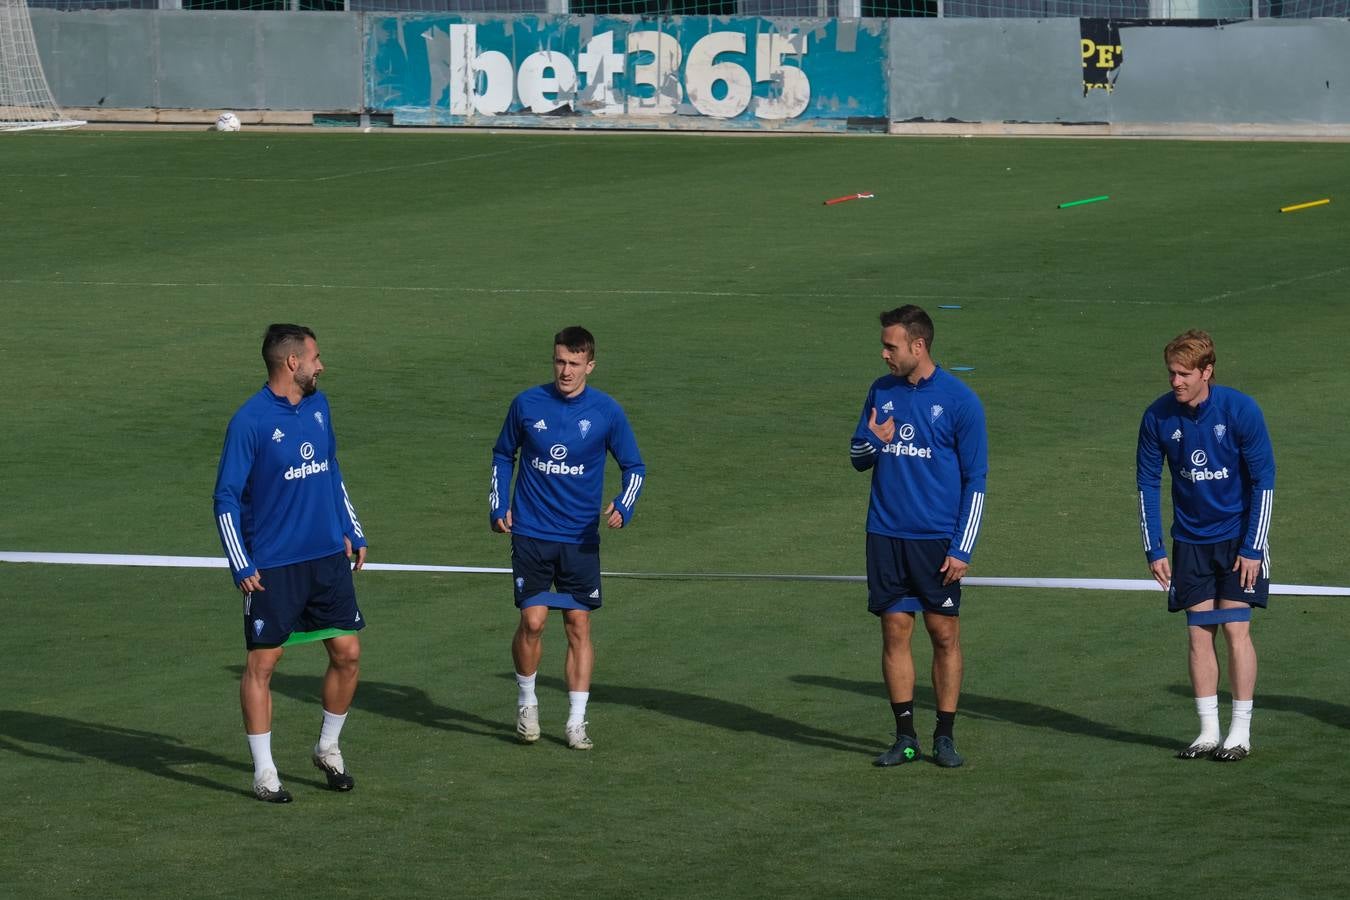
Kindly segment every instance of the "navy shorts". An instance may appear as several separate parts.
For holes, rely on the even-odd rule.
[[[1172,562],[1172,583],[1168,593],[1168,608],[1173,612],[1185,609],[1210,599],[1240,601],[1255,607],[1265,608],[1268,602],[1269,584],[1269,565],[1268,554],[1263,558],[1255,586],[1245,591],[1241,586],[1239,573],[1233,570],[1242,542],[1241,537],[1212,544],[1190,544],[1174,540]]]
[[[953,616],[959,615],[961,587],[959,582],[943,586],[941,569],[948,554],[950,540],[911,540],[869,533],[866,545],[869,612],[879,616],[886,613],[920,611]]]
[[[331,556],[259,571],[263,590],[246,594],[244,600],[244,629],[246,646],[250,649],[282,645],[295,632],[310,632],[328,628],[356,631],[366,627],[357,604],[350,563],[343,552]]]
[[[601,606],[599,544],[576,544],[538,539],[512,533],[512,566],[516,608],[541,605],[559,609],[595,610]]]

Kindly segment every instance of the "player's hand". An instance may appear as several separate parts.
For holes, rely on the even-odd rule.
[[[345,554],[350,561],[355,551],[355,559],[352,567],[353,571],[360,571],[364,566],[367,554],[367,547],[363,546],[353,551],[353,546],[349,538],[344,535],[344,542]]]
[[[1233,567],[1233,571],[1239,572],[1240,584],[1244,590],[1254,589],[1261,567],[1261,560],[1254,560],[1239,556]]]
[[[602,513],[606,518],[606,525],[612,529],[624,527],[624,520],[622,514],[611,501]]]
[[[238,582],[238,586],[243,594],[248,594],[257,591],[264,591],[265,589],[262,585],[260,574],[256,573],[245,578]]]
[[[949,555],[945,559],[940,571],[943,575],[943,585],[948,586],[960,580],[965,574],[969,567],[968,563]]]
[[[1163,557],[1149,564],[1153,576],[1163,590],[1168,590],[1170,586],[1172,574],[1169,561],[1167,557]]]
[[[492,525],[492,530],[499,533],[511,533],[513,521],[511,511],[508,509],[504,517],[493,520]]]
[[[885,443],[889,443],[893,440],[896,430],[893,417],[888,417],[886,421],[878,424],[877,417],[877,409],[873,407],[870,414],[868,425],[870,431],[880,440]]]

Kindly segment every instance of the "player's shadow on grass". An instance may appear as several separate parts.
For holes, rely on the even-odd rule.
[[[1298,713],[1342,729],[1350,729],[1350,706],[1320,699],[1291,695],[1265,694],[1258,691],[1255,698],[1256,709]],[[1174,685],[1169,688],[1170,692],[1180,697],[1193,698],[1193,689],[1188,685]],[[1225,706],[1231,702],[1231,695],[1221,691],[1221,701]]]
[[[372,713],[409,722],[424,727],[453,731],[515,743],[514,721],[486,719],[471,713],[437,704],[424,690],[404,685],[377,681],[361,680],[358,686],[354,706],[362,713]],[[273,691],[303,702],[321,703],[322,677],[274,672],[270,683]],[[242,667],[232,665],[229,669],[237,675],[241,673]]]
[[[1123,729],[1051,707],[1022,701],[987,697],[962,691],[959,707],[962,714],[1031,727],[1046,728],[1068,734],[1079,735],[1124,743],[1140,744],[1174,750],[1178,743],[1173,739]],[[879,682],[850,680],[830,676],[794,675],[789,679],[793,682],[853,692],[885,701],[885,693]],[[916,686],[916,702],[934,709],[934,701],[931,689]]]
[[[873,755],[881,739],[869,739],[839,734],[810,726],[742,704],[694,694],[654,688],[595,683],[590,692],[602,703],[629,706],[733,731],[751,732],[782,740],[844,752]],[[556,677],[539,676],[538,685],[562,691],[567,689],[563,680]]]
[[[173,736],[146,731],[79,721],[67,718],[22,711],[0,710],[0,752],[6,751],[31,758],[79,764],[79,757],[128,768],[197,787],[252,797],[251,790],[180,770],[180,767],[211,766],[244,773],[239,779],[239,784],[251,784],[252,766],[239,759],[231,759],[186,745]]]

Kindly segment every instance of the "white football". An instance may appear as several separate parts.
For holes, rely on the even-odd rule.
[[[215,122],[215,130],[219,132],[238,132],[241,127],[241,123],[237,115],[229,111],[220,113]]]

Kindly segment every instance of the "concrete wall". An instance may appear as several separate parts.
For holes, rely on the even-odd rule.
[[[895,122],[1182,124],[1350,127],[1350,21],[1337,19],[1256,21],[1168,26],[1070,19],[896,19],[887,21],[881,36],[884,66],[882,107]],[[380,43],[371,36],[390,25],[389,14],[309,14],[112,11],[66,13],[34,8],[31,17],[49,81],[61,105],[75,108],[290,110],[351,113],[382,108],[373,86],[381,84],[380,72],[372,70]],[[1084,35],[1109,25],[1111,39],[1098,41],[1107,57],[1119,40],[1108,82],[1085,91]],[[587,127],[585,118],[516,117],[515,125]],[[819,21],[757,20],[785,34],[801,27],[820,29]],[[704,115],[695,125],[702,128],[735,127]],[[609,126],[665,127],[676,121],[670,122],[604,123]],[[718,27],[740,27],[732,20],[718,20]],[[807,64],[827,58],[813,52]]]
[[[1125,59],[1108,102],[1110,122],[1179,121],[1224,123],[1257,122],[1280,124],[1350,124],[1350,20],[1321,19],[1298,22],[1266,20],[1239,23],[1210,29],[1121,28]]]
[[[1030,121],[1037,122],[1104,121],[1107,113],[1092,103],[1097,97],[1083,98],[1079,19],[897,19],[889,22],[890,84],[889,108],[891,120]]]
[[[354,14],[298,14],[166,11],[98,11],[65,13],[34,8],[30,13],[45,72],[60,105],[74,107],[137,108],[202,108],[355,111],[363,106],[361,17]]]
[[[1121,58],[1110,89],[1083,90],[1082,23],[1079,19],[1021,20],[899,20],[890,21],[890,115],[893,120],[1066,123],[1350,124],[1350,21],[1331,19],[1293,21],[1263,20],[1201,26],[1132,25],[1127,21],[1117,23]]]

